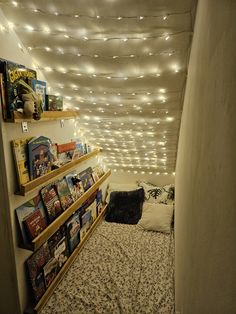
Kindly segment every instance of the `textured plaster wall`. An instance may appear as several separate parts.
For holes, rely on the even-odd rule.
[[[176,312],[183,314],[232,314],[236,312],[236,206],[236,72],[236,1],[226,0],[200,0],[198,6],[193,43],[190,59],[186,91],[180,135],[176,174]]]

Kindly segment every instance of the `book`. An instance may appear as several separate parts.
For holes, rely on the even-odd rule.
[[[92,223],[96,220],[97,216],[97,207],[96,200],[90,205],[88,210],[91,211]]]
[[[56,235],[50,239],[50,245],[48,242],[48,244],[50,251],[51,256],[56,259],[58,263],[57,266],[57,273],[69,257],[69,250],[66,238],[63,234],[62,238],[61,236],[63,233],[60,234],[56,232]]]
[[[53,281],[57,274],[59,270],[58,260],[54,257],[53,256],[43,268],[43,272],[45,283],[45,287],[48,288],[49,286]]]
[[[69,142],[67,143],[61,144],[57,144],[57,152],[58,160],[60,165],[64,165],[64,164],[69,162],[73,160],[73,158],[76,146],[75,142]]]
[[[83,186],[81,181],[77,173],[76,172],[72,172],[65,176],[66,182],[67,180],[68,187],[72,196],[73,200],[76,201],[84,192]]]
[[[46,227],[48,225],[47,218],[43,203],[41,198],[39,194],[33,198],[17,208],[15,209],[17,223],[19,228],[18,227],[19,233],[19,244],[23,244],[26,248],[29,244],[31,239],[28,234],[25,228],[24,223],[25,219],[31,215],[39,210],[42,216],[40,221],[38,221],[38,222],[40,226],[44,226]]]
[[[93,167],[93,173],[97,173],[95,174],[99,177],[97,178],[101,178],[104,174],[105,173],[102,167],[103,166],[97,165]]]
[[[65,178],[62,178],[62,179],[55,182],[55,186],[60,200],[62,209],[65,210],[73,203],[73,199],[69,188],[67,182]]]
[[[28,143],[28,161],[30,180],[32,180],[45,174],[51,171],[51,154],[50,150],[51,146],[51,140],[47,137],[43,136],[39,136],[31,139]]]
[[[84,238],[87,232],[92,224],[92,217],[91,210],[90,210],[86,212],[82,215],[81,220],[81,227],[82,225],[80,232],[80,236],[81,240]]]
[[[45,242],[40,248],[29,257],[26,261],[26,267],[28,274],[29,279],[35,301],[38,302],[46,290],[46,286],[45,285],[43,268],[51,258],[47,242]]]
[[[5,89],[3,75],[4,74],[0,73],[0,103],[2,110],[2,116],[5,121],[7,118],[7,110],[5,94]]]
[[[32,78],[31,83],[32,88],[35,92],[40,98],[42,102],[42,106],[44,111],[46,110],[46,82],[44,81],[39,80],[35,79],[33,79]]]
[[[17,176],[18,185],[19,189],[21,185],[26,183],[30,181],[28,166],[28,143],[32,138],[33,137],[29,137],[25,138],[21,138],[12,140],[11,143],[13,153],[13,157]]]
[[[36,71],[28,68],[23,65],[16,63],[4,59],[0,59],[0,71],[3,75],[5,95],[5,100],[6,106],[4,109],[6,112],[2,115],[7,119],[12,119],[13,115],[13,111],[18,111],[23,112],[23,102],[21,99],[21,87],[18,83],[20,79],[24,81],[28,84],[31,79],[37,78],[37,74]]]
[[[46,94],[46,107],[48,111],[62,111],[63,109],[63,97],[61,96],[50,95]]]
[[[87,191],[94,183],[94,181],[92,175],[92,169],[93,168],[89,167],[83,171],[79,173],[79,176],[81,180],[83,185],[84,191]]]
[[[41,189],[40,193],[42,197],[43,202],[45,206],[49,221],[50,222],[51,222],[58,216],[63,212],[59,198],[55,187],[53,184],[50,184],[45,187]]]
[[[102,194],[102,190],[98,190],[97,193],[96,198],[97,214],[98,216],[101,212],[103,207]]]
[[[41,210],[38,208],[26,217],[23,221],[26,231],[29,236],[30,241],[31,240],[33,239],[43,231],[47,226],[47,225],[46,221],[42,215]]]
[[[94,182],[97,182],[99,179],[98,173],[96,172],[96,168],[93,167],[92,170],[92,175]]]
[[[78,211],[72,215],[66,223],[67,230],[68,246],[69,244],[70,253],[72,253],[75,247],[79,244],[80,240],[80,215]]]

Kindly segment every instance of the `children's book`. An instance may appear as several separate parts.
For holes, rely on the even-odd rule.
[[[45,283],[46,288],[50,287],[49,286],[53,281],[57,274],[59,270],[58,260],[54,257],[53,256],[43,268],[43,272]]]
[[[52,222],[55,218],[61,214],[63,210],[55,187],[53,184],[50,184],[43,188],[42,188],[40,192],[43,200],[44,206],[45,206],[49,221]]]
[[[3,73],[4,86],[5,94],[5,99],[6,107],[3,109],[7,111],[2,115],[7,119],[12,119],[13,115],[13,111],[18,111],[23,112],[23,102],[21,99],[21,87],[18,83],[20,79],[28,83],[32,79],[37,78],[37,74],[35,70],[30,69],[20,64],[15,63],[7,60],[1,59],[0,62],[0,73]]]
[[[98,190],[97,193],[96,197],[97,215],[99,215],[101,213],[103,206],[102,194],[102,190]]]
[[[83,186],[81,180],[76,172],[72,172],[65,176],[65,178],[67,182],[70,192],[74,201],[76,201],[84,192]]]
[[[79,176],[81,180],[83,185],[84,191],[88,190],[94,183],[94,181],[92,177],[92,169],[93,168],[89,167],[83,171],[79,173]]]
[[[36,301],[37,303],[44,293],[46,289],[45,287],[44,276],[43,268],[51,258],[47,242],[45,242],[40,248],[29,257],[26,261],[26,266],[31,286],[35,301]]]
[[[44,111],[46,110],[46,82],[44,81],[39,80],[35,79],[33,79],[32,78],[31,83],[32,88],[35,92],[40,98],[42,102],[42,106]]]
[[[63,97],[61,96],[50,95],[46,95],[46,107],[48,111],[62,111],[63,109]]]
[[[15,210],[17,221],[19,228],[19,235],[20,235],[19,239],[20,239],[19,244],[23,244],[25,246],[29,245],[31,238],[27,232],[24,225],[24,221],[32,215],[32,214],[37,213],[40,211],[40,220],[37,220],[37,224],[34,227],[34,229],[38,229],[37,225],[39,225],[39,227],[42,231],[47,225],[47,219],[45,210],[40,195],[37,195],[32,199],[20,206]]]
[[[41,210],[38,208],[23,220],[23,223],[30,240],[31,240],[38,236],[47,226],[47,224],[43,216],[42,215]]]
[[[42,176],[51,171],[51,154],[50,149],[51,145],[51,141],[48,137],[42,136],[37,136],[39,137],[35,137],[28,142],[28,157],[29,169],[30,179],[32,180],[38,177]]]
[[[67,235],[70,252],[71,253],[72,253],[75,247],[79,244],[80,240],[80,216],[79,212],[75,212],[69,219],[66,223],[67,229]]]
[[[14,161],[17,175],[18,187],[20,188],[21,185],[26,183],[30,181],[28,166],[28,143],[32,138],[33,137],[29,137],[25,138],[21,138],[12,140],[11,143],[13,154]]]
[[[97,216],[97,205],[96,207],[97,203],[96,205],[96,200],[90,205],[88,210],[91,211],[92,221],[92,223],[96,220]]]
[[[73,199],[69,188],[67,182],[68,181],[64,178],[62,178],[62,179],[55,182],[55,186],[57,190],[57,193],[59,197],[61,204],[62,209],[65,210],[73,203]]]
[[[80,232],[81,241],[84,238],[87,232],[92,224],[92,215],[91,210],[90,210],[86,212],[82,215],[81,220],[81,224],[82,226]]]
[[[7,110],[5,94],[5,89],[3,75],[4,74],[0,73],[0,103],[2,110],[2,116],[5,121],[7,118]]]
[[[63,165],[73,160],[74,152],[75,154],[76,143],[74,142],[70,142],[62,144],[57,144],[57,152],[58,160],[60,165]]]

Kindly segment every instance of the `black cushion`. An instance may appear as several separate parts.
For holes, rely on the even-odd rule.
[[[112,222],[128,224],[137,224],[141,217],[142,213],[142,208],[144,200],[144,190],[145,189],[141,188],[133,191],[117,191],[111,192],[110,197],[110,201],[108,205],[107,213],[105,219],[108,222]]]

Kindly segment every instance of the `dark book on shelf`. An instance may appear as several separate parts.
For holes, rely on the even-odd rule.
[[[32,88],[35,92],[40,98],[42,102],[42,106],[44,111],[46,110],[46,82],[44,81],[39,80],[35,79],[32,79],[30,83],[31,83]]]
[[[40,192],[43,200],[44,206],[45,206],[49,221],[51,222],[58,216],[63,212],[63,210],[61,206],[60,200],[55,187],[53,184],[50,184],[43,188],[42,188]]]
[[[51,171],[51,158],[52,158],[50,150],[51,145],[51,141],[48,137],[42,136],[37,136],[39,137],[35,137],[28,142],[28,159],[29,169],[30,179],[32,180],[38,177],[42,176]]]
[[[101,213],[103,206],[102,194],[102,190],[98,190],[96,196],[96,201],[97,211],[97,215],[99,215]]]
[[[66,234],[66,225],[65,227],[64,225],[60,227],[48,240],[48,245],[50,252],[51,256],[54,256],[54,252],[55,248],[60,241]]]
[[[41,214],[41,219],[42,220],[38,221],[41,229],[42,226],[46,227],[48,223],[47,222],[47,218],[43,203],[42,202],[40,195],[37,195],[37,196],[30,200],[26,202],[15,210],[16,215],[16,219],[19,227],[19,235],[20,243],[18,244],[22,244],[25,246],[29,245],[31,239],[25,228],[24,221],[29,217],[36,212],[36,214],[39,210]],[[35,228],[37,228],[36,225]]]
[[[62,179],[55,182],[55,186],[57,190],[57,193],[59,197],[61,204],[62,209],[65,210],[71,205],[72,205],[73,201],[73,199],[70,190],[68,186],[67,181],[65,178],[62,178]]]
[[[47,94],[46,97],[46,110],[51,111],[62,111],[63,109],[63,98],[62,96],[50,95]]]
[[[88,190],[94,183],[94,181],[92,175],[92,169],[93,168],[89,167],[83,171],[79,173],[79,176],[81,180],[83,185],[84,191]]]
[[[23,65],[19,64],[6,60],[0,58],[0,71],[3,75],[4,84],[5,98],[5,103],[6,105],[4,109],[6,113],[3,113],[3,117],[7,119],[12,119],[13,115],[13,111],[18,111],[23,112],[23,102],[21,99],[21,87],[19,84],[19,80],[23,80],[28,84],[31,79],[37,78],[37,74],[35,70],[27,68]]]
[[[43,267],[47,264],[51,257],[50,254],[47,242],[46,242],[35,252],[26,260],[26,267],[34,298],[35,301],[38,302],[46,290],[44,278]]]
[[[80,215],[78,211],[72,215],[66,223],[67,231],[67,236],[70,253],[72,253],[76,246],[79,244],[80,240]]]
[[[67,180],[68,187],[72,196],[73,200],[76,201],[84,192],[83,186],[81,180],[76,172],[75,171],[65,176],[66,182]]]
[[[33,138],[31,137],[27,137],[25,138],[20,138],[12,140],[11,143],[16,172],[17,176],[18,186],[19,190],[22,184],[25,184],[30,181],[28,165],[28,142]]]
[[[30,240],[31,240],[38,236],[47,226],[47,224],[43,216],[42,215],[41,211],[38,207],[38,209],[34,211],[23,220],[23,223]]]
[[[5,90],[3,74],[1,72],[0,75],[0,103],[2,110],[2,116],[5,121],[7,118],[7,108],[6,103]]]

